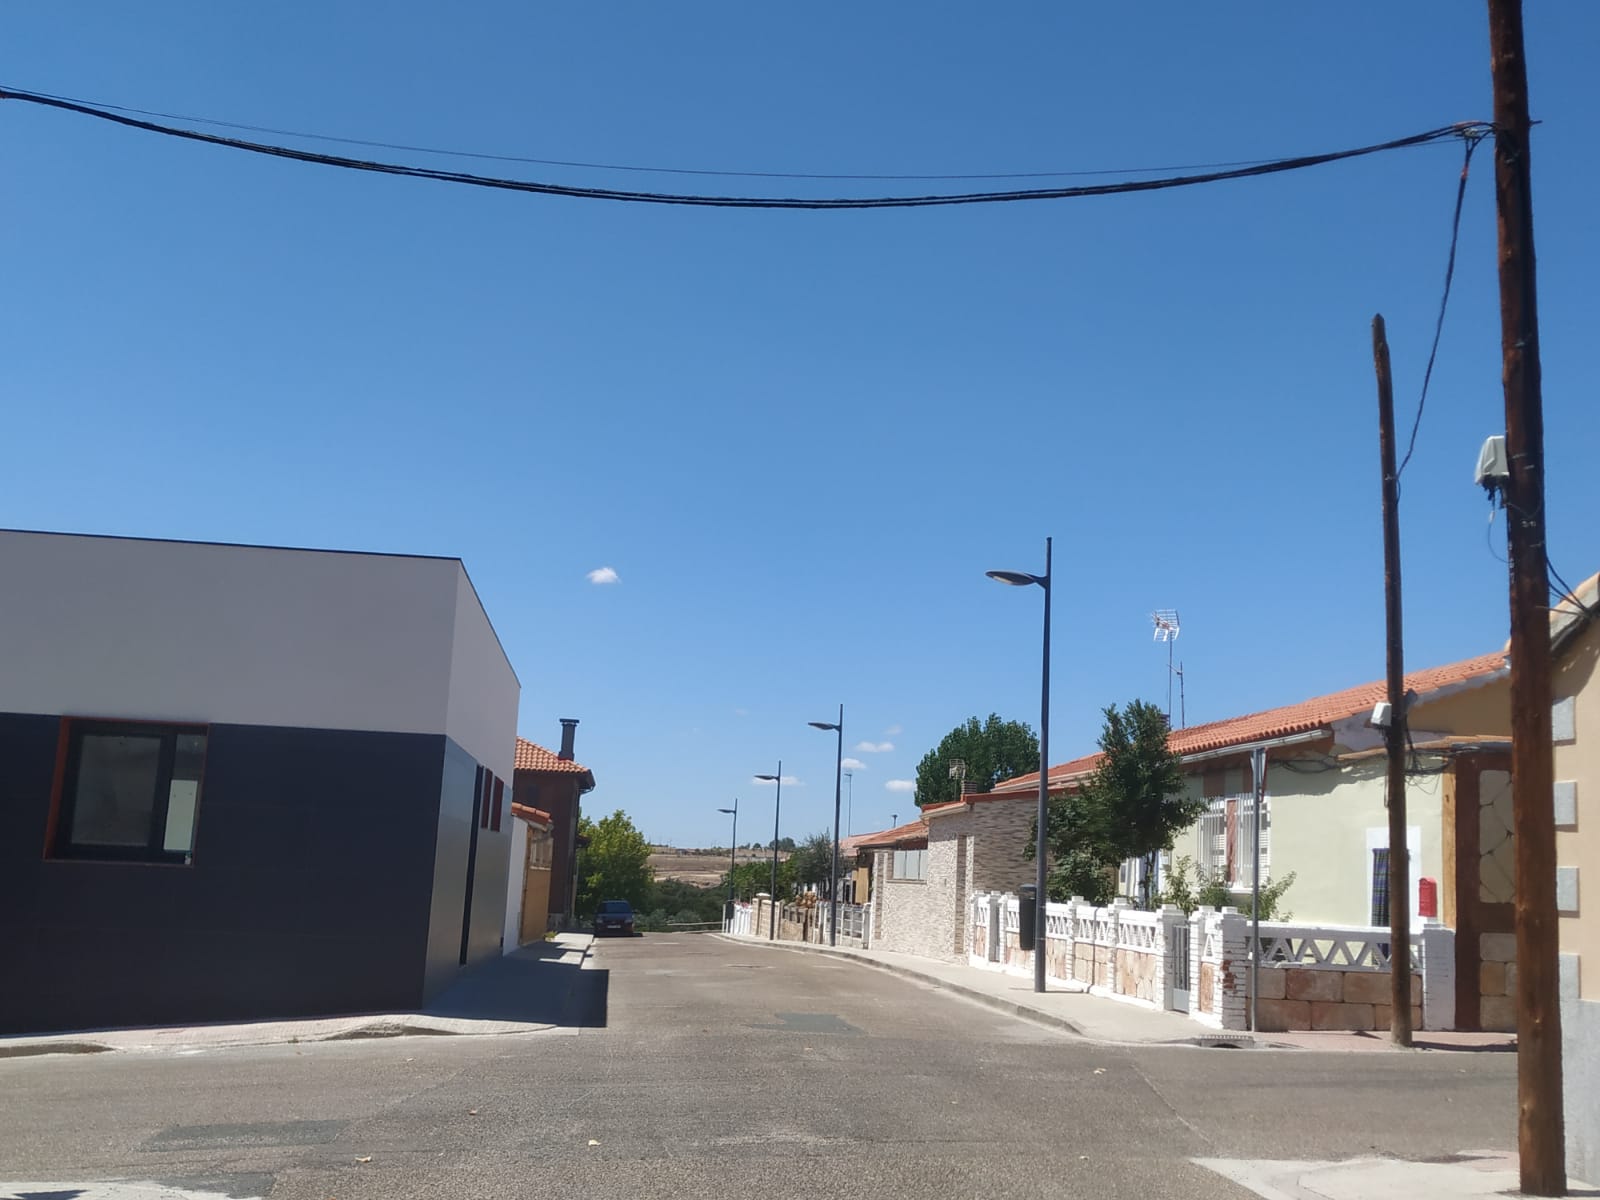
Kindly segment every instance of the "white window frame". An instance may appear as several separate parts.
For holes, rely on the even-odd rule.
[[[898,881],[925,881],[927,866],[927,848],[911,850],[894,849],[891,853],[891,879]]]
[[[1255,799],[1253,795],[1238,796],[1235,836],[1235,879],[1246,885],[1251,882],[1252,862],[1252,847],[1251,842]],[[1271,796],[1263,798],[1263,817],[1260,833],[1260,879],[1263,884],[1270,880],[1272,813]]]
[[[1207,809],[1201,814],[1197,826],[1195,865],[1197,876],[1202,872],[1209,878],[1226,872],[1227,856],[1227,829],[1226,798],[1214,798],[1209,801]]]

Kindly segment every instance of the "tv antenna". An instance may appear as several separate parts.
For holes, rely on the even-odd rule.
[[[967,778],[968,768],[966,761],[960,758],[950,760],[948,771],[948,777],[956,781],[956,795],[959,800],[964,794],[964,782]]]
[[[1173,677],[1179,681],[1180,727],[1186,724],[1186,707],[1183,689],[1183,667],[1181,661],[1174,667],[1173,656],[1173,643],[1179,638],[1181,626],[1177,609],[1160,609],[1152,613],[1154,640],[1166,643],[1168,654],[1168,689],[1167,716],[1170,728],[1172,721]]]

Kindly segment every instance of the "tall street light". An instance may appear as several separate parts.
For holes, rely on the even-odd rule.
[[[781,809],[781,793],[782,765],[779,759],[777,775],[755,775],[757,781],[770,781],[775,783],[776,789],[771,871],[769,925],[769,940],[774,940],[778,921],[777,911],[778,907],[777,886],[779,827],[779,817]]]
[[[734,808],[718,808],[719,813],[732,814],[732,829],[730,845],[730,871],[729,882],[730,886],[729,903],[733,903],[735,899],[735,887],[734,872],[736,868],[738,799],[734,798]]]
[[[1036,899],[1034,965],[1034,992],[1045,992],[1046,960],[1047,872],[1046,868],[1048,815],[1048,746],[1050,679],[1051,583],[1052,538],[1046,537],[1046,568],[1042,576],[1012,571],[987,571],[988,577],[1011,586],[1039,585],[1044,593],[1043,642],[1040,728],[1039,732],[1040,762],[1035,852],[1036,864]]]
[[[837,732],[836,784],[833,826],[832,859],[829,893],[830,897],[830,946],[837,946],[839,854],[840,847],[839,830],[841,800],[843,707],[840,703],[838,723],[808,722],[811,727],[826,731]]]

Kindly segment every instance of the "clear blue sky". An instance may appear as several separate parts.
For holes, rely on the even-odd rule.
[[[591,809],[626,808],[651,838],[695,845],[727,838],[719,808],[742,796],[741,841],[771,831],[771,794],[749,778],[784,761],[784,833],[824,829],[832,806],[833,740],[805,726],[847,704],[848,739],[894,747],[855,755],[853,828],[859,833],[914,810],[890,785],[970,713],[1038,720],[1039,597],[985,581],[987,567],[1040,568],[1046,533],[1058,547],[1053,761],[1091,749],[1105,703],[1166,697],[1165,655],[1150,638],[1150,609],[1179,608],[1191,724],[1292,701],[1383,675],[1379,476],[1369,318],[1388,318],[1402,426],[1410,425],[1438,299],[1460,151],[1427,147],[1285,176],[1147,196],[923,211],[816,213],[666,209],[484,192],[252,157],[0,103],[0,524],[16,527],[449,554],[463,557],[523,681],[520,731],[554,745],[560,716],[579,716],[578,752],[600,781]],[[1089,170],[1262,158],[1358,145],[1492,113],[1483,4],[1137,5],[366,4],[289,0],[276,4],[9,4],[0,12],[5,84],[114,103],[317,133],[557,159],[726,170],[881,174]],[[1507,634],[1502,527],[1470,480],[1480,441],[1503,428],[1490,148],[1474,162],[1453,304],[1403,504],[1408,663],[1423,667],[1497,648]],[[1592,478],[1597,431],[1595,145],[1600,4],[1532,5],[1530,57],[1553,561],[1573,583],[1600,567]],[[801,183],[502,166],[551,181],[684,190],[805,192]],[[928,184],[836,184],[822,192],[923,190]]]

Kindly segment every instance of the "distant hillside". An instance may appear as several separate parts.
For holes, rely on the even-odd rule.
[[[700,887],[715,886],[723,881],[729,865],[729,856],[726,850],[719,851],[653,846],[649,864],[658,880],[678,880]],[[770,851],[740,849],[737,853],[737,862],[770,861]],[[788,857],[788,853],[780,850],[778,858],[781,862]]]

